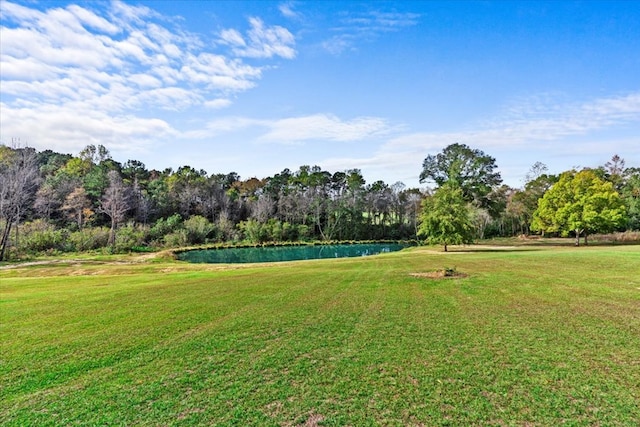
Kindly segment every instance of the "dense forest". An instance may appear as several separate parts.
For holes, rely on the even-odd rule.
[[[529,170],[522,188],[512,188],[503,184],[494,158],[461,144],[452,144],[436,155],[427,155],[422,166],[421,181],[433,187],[407,189],[403,183],[366,182],[359,169],[331,172],[316,166],[301,166],[295,171],[286,169],[270,177],[242,179],[237,173],[211,173],[184,165],[178,169],[148,170],[142,162],[135,160],[118,163],[104,146],[89,145],[76,156],[14,145],[0,145],[0,259],[9,259],[26,254],[84,251],[100,249],[117,252],[153,250],[159,248],[218,243],[250,243],[314,241],[429,240],[434,243],[454,244],[496,236],[528,235],[534,233],[575,236],[640,228],[640,168],[626,168],[624,160],[616,155],[602,167],[551,175],[544,164],[536,163]],[[449,216],[455,205],[458,224],[443,224],[443,218]],[[448,235],[460,232],[459,239],[442,239],[438,232]]]

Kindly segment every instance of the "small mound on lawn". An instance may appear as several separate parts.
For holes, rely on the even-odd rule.
[[[438,270],[426,272],[416,273],[410,273],[410,276],[414,277],[423,278],[439,279],[456,278],[463,278],[468,276],[463,273],[459,272],[453,268],[444,268]]]

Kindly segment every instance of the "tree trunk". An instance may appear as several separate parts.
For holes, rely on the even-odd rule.
[[[581,230],[577,229],[575,230],[576,236],[575,246],[580,246],[580,238]]]
[[[444,252],[447,252],[448,250],[447,244],[445,242],[444,247]]]
[[[116,219],[112,218],[110,231],[109,236],[109,244],[111,247],[113,252],[114,250],[115,252],[115,235],[116,225],[115,220]]]
[[[0,245],[0,261],[4,260],[5,258],[5,252],[7,244],[7,242],[9,239],[11,229],[12,221],[13,220],[7,219],[7,221],[5,229],[3,233],[2,238]]]
[[[585,246],[588,246],[588,234],[585,230],[584,242]]]
[[[15,231],[14,246],[19,252],[19,216],[18,216],[15,222]]]

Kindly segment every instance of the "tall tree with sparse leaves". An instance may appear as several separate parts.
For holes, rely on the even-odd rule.
[[[129,196],[129,192],[118,172],[113,170],[108,172],[109,184],[102,199],[99,211],[105,214],[110,218],[111,224],[109,239],[109,243],[113,249],[115,246],[116,230],[118,225],[125,219],[125,215],[130,208]]]
[[[12,148],[2,145],[0,149],[0,221],[4,226],[0,236],[0,260],[4,260],[12,226],[15,226],[16,238],[20,219],[31,205],[37,191],[40,180],[37,162],[37,154],[33,148]]]

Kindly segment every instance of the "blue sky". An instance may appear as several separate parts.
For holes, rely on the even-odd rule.
[[[137,159],[156,169],[188,165],[214,173],[238,172],[242,178],[270,176],[286,168],[297,170],[300,165],[318,165],[332,172],[359,167],[368,181],[403,182],[411,188],[417,185],[423,159],[458,141],[495,157],[505,182],[517,188],[530,167],[537,161],[545,163],[554,174],[574,167],[597,167],[618,153],[631,166],[640,166],[640,4],[636,1],[577,2],[457,1],[452,2],[154,1],[127,2],[1,1],[0,47],[0,141],[8,144],[13,138],[37,148],[76,154],[87,144],[104,144],[118,161]]]

